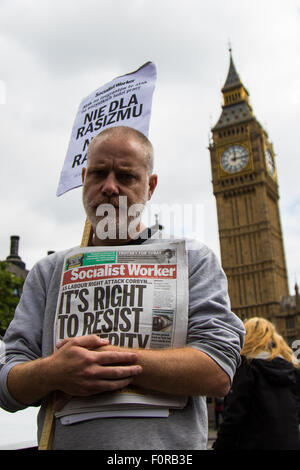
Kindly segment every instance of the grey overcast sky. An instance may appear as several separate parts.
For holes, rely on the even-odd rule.
[[[156,64],[158,76],[153,99],[152,116],[149,136],[155,147],[155,168],[159,175],[159,184],[152,204],[202,204],[203,240],[220,256],[215,202],[212,190],[208,145],[210,129],[216,122],[221,112],[221,88],[225,81],[229,65],[228,41],[230,41],[237,70],[249,93],[254,113],[267,131],[275,149],[280,193],[280,207],[290,285],[292,290],[296,277],[300,283],[300,251],[298,247],[300,227],[300,192],[299,188],[300,160],[299,132],[300,108],[300,0],[235,0],[202,2],[198,0],[0,0],[0,90],[1,208],[0,260],[8,255],[10,234],[20,235],[20,254],[29,269],[50,250],[57,251],[80,243],[85,216],[81,206],[81,188],[56,198],[56,190],[74,120],[80,100],[115,77],[133,71],[150,59]]]

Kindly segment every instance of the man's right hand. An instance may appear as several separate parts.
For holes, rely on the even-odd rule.
[[[78,337],[65,339],[57,345],[57,351],[50,356],[17,365],[11,369],[8,375],[8,388],[13,397],[21,403],[29,405],[38,401],[52,391],[59,390],[73,396],[87,396],[103,392],[119,390],[130,384],[135,376],[142,372],[141,366],[135,364],[138,356],[133,352],[121,351],[101,351],[101,347],[107,345],[108,341],[102,339],[96,335]]]
[[[104,340],[95,335],[85,336],[67,339],[57,344],[58,351],[53,355],[55,356],[51,367],[56,385],[56,389],[61,390],[72,395],[81,396],[91,395],[96,393],[117,390],[126,386],[132,381],[135,376],[142,372],[141,366],[134,364],[137,360],[137,356],[134,352],[101,351],[101,348],[109,344],[108,340]],[[100,350],[95,351],[96,348],[100,348]]]

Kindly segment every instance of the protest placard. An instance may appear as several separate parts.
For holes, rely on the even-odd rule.
[[[156,68],[154,63],[148,62],[135,71],[116,78],[96,90],[81,101],[73,126],[70,140],[60,178],[57,191],[57,197],[72,189],[82,185],[81,175],[82,169],[86,164],[88,146],[92,139],[101,131],[110,127],[123,125],[135,128],[147,136],[149,131],[153,93],[156,81]]]

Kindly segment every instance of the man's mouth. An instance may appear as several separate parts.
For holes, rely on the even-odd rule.
[[[99,206],[106,205],[108,205],[114,207],[115,209],[119,209],[119,202],[113,201],[103,201],[96,203],[92,203],[91,205],[92,209],[96,210]]]

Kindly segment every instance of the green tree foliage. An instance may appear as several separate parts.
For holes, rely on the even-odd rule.
[[[7,271],[7,263],[3,261],[0,261],[0,335],[3,336],[12,319],[14,315],[15,309],[19,301],[20,296],[22,288],[24,282],[23,279],[17,277],[13,274]]]

